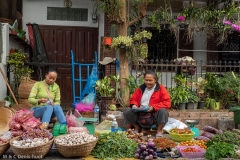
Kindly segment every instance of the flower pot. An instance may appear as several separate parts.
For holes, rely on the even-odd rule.
[[[124,49],[126,48],[126,45],[122,44],[118,47]]]
[[[11,34],[17,35],[17,31],[13,29],[11,30]]]
[[[134,41],[134,45],[137,46],[139,45],[139,41]]]
[[[142,38],[142,43],[147,43],[147,38]]]
[[[229,108],[233,107],[233,105],[228,103],[227,103],[225,107],[225,109],[231,109]]]
[[[10,54],[14,53],[15,51],[15,49],[11,48],[10,50]]]
[[[112,43],[112,38],[110,37],[105,37],[104,40],[104,44],[107,45],[111,45]]]
[[[192,109],[194,109],[194,103],[192,102],[188,102],[186,108],[187,110]]]
[[[220,102],[215,102],[214,105],[213,105],[209,107],[213,110],[219,110],[220,108]]]
[[[179,103],[177,107],[178,107],[179,110],[185,110],[186,108],[186,103]]]
[[[205,106],[205,101],[199,101],[198,103],[198,107],[196,108],[200,109],[203,109]]]

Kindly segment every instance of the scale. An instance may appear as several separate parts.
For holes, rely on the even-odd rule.
[[[97,122],[98,118],[89,118],[85,117],[87,118],[83,117],[78,118],[79,121],[84,121],[85,122],[84,125],[88,130],[90,134],[94,135],[95,133],[95,123]]]
[[[194,137],[198,137],[200,134],[200,133],[199,129],[194,127],[194,126],[198,124],[199,122],[195,120],[187,120],[185,121],[191,130],[192,131],[194,132]]]

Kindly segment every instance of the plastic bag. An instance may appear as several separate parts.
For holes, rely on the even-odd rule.
[[[22,127],[20,123],[16,121],[15,116],[10,122],[9,124],[9,128],[14,131],[18,131],[22,129]]]
[[[31,110],[22,109],[22,110],[17,111],[17,112],[15,116],[15,120],[18,122],[22,123],[29,119],[33,117],[33,112],[35,111]]]
[[[94,104],[95,94],[94,93],[90,93],[80,102],[82,103],[92,105],[90,104]]]
[[[32,128],[40,128],[38,127],[42,124],[41,123],[40,119],[38,119],[34,117],[33,117],[29,119],[24,122],[24,124]]]
[[[163,130],[163,131],[168,132],[172,129],[174,128],[183,129],[188,127],[186,124],[176,119],[172,118],[168,118],[168,122],[164,125]]]
[[[94,104],[95,103],[90,104],[78,103],[76,105],[76,109],[80,112],[93,112]]]
[[[84,121],[79,121],[78,118],[73,115],[71,110],[69,110],[66,114],[66,119],[68,127],[82,127],[84,125]]]
[[[88,78],[87,82],[82,92],[82,96],[84,96],[84,95],[94,91],[94,86],[97,80],[98,80],[97,65],[94,65],[92,69],[92,71]]]

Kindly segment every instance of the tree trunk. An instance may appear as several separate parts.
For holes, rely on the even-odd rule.
[[[126,84],[126,80],[123,79],[125,78],[129,78],[129,68],[128,57],[126,55],[126,49],[119,49],[120,63],[120,77],[121,79],[120,84],[121,96],[124,104],[127,105],[128,105],[129,101],[129,92]],[[121,0],[121,1],[123,4],[123,6],[120,11],[121,16],[124,18],[124,22],[120,24],[118,24],[118,32],[119,36],[127,36],[128,25],[126,17],[126,9],[127,11],[126,4],[126,0]]]

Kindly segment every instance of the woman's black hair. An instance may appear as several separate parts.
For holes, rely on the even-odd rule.
[[[158,80],[158,77],[156,73],[154,71],[150,70],[149,70],[144,73],[144,77],[149,74],[153,76],[157,83]]]
[[[50,72],[56,72],[54,73],[58,74],[57,70],[54,68],[49,68],[47,72],[47,74]]]

